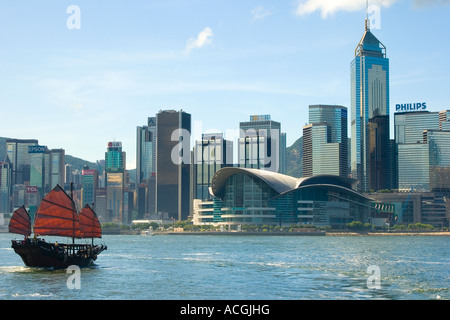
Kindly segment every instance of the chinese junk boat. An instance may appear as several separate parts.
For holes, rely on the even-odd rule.
[[[58,185],[42,200],[35,217],[33,228],[34,234],[34,238],[29,238],[32,229],[30,216],[24,207],[19,208],[14,212],[9,225],[9,232],[24,235],[25,240],[12,240],[12,247],[17,254],[21,257],[26,266],[59,269],[64,269],[72,265],[76,265],[80,267],[89,267],[102,251],[108,248],[104,245],[93,245],[93,238],[101,238],[101,227],[98,219],[94,211],[87,204],[78,215],[75,204],[70,196]],[[72,244],[62,244],[47,242],[39,236],[51,236],[72,237]],[[92,244],[75,244],[75,239],[85,239],[92,238]]]

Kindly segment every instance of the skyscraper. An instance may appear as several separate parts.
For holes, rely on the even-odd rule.
[[[393,163],[391,156],[391,147],[389,133],[389,115],[378,115],[369,119],[368,127],[369,133],[369,139],[368,146],[370,170],[369,183],[369,189],[372,190],[391,189],[393,184],[391,180],[392,173],[391,170]]]
[[[157,213],[177,220],[186,220],[190,213],[190,166],[191,154],[190,145],[191,123],[191,115],[183,111],[165,110],[158,113],[156,117],[156,202]]]
[[[156,117],[149,117],[147,126],[141,126],[137,127],[137,150],[136,163],[137,173],[136,178],[138,184],[155,176],[156,172]]]
[[[286,166],[286,135],[281,132],[281,124],[271,119],[270,115],[250,115],[250,121],[240,123],[240,135],[238,143],[238,167],[263,169],[281,173],[284,173]]]
[[[358,181],[358,189],[362,191],[368,191],[371,185],[370,178],[380,174],[372,171],[380,166],[371,166],[370,162],[369,139],[370,134],[369,129],[369,124],[370,120],[377,116],[389,116],[389,60],[386,56],[386,47],[370,32],[369,20],[366,18],[365,32],[355,51],[355,57],[351,64],[351,171],[352,177]],[[389,137],[389,126],[382,126],[386,132],[381,135]],[[382,159],[382,162],[389,161],[391,155],[384,155],[387,159]]]
[[[136,166],[137,194],[137,203],[138,219],[143,219],[146,214],[154,215],[156,211],[156,117],[149,117],[147,125],[137,127]]]
[[[311,105],[309,108],[309,125],[303,127],[303,176],[310,176],[320,174],[330,174],[339,175],[344,177],[348,177],[348,145],[347,116],[347,108],[342,106],[326,105]]]
[[[210,194],[209,189],[211,185],[211,181],[215,173],[221,168],[233,166],[233,142],[224,139],[222,133],[212,133],[208,134],[202,134],[202,140],[196,141],[194,149],[194,165],[193,169],[194,191],[193,199],[209,200],[213,198]]]
[[[95,209],[95,202],[96,191],[99,187],[98,180],[98,170],[93,169],[89,169],[89,167],[85,166],[82,171],[82,194],[81,192],[82,200],[82,208],[87,204]],[[94,203],[94,208],[93,206]]]
[[[395,131],[395,139],[397,154],[398,188],[407,191],[412,189],[423,191],[446,191],[450,190],[450,131],[450,122],[448,119],[448,110],[438,112],[419,111],[411,112],[399,112],[394,115]]]
[[[45,162],[46,154],[50,152],[46,146],[31,146],[28,148],[28,152],[30,155],[30,186],[37,187],[37,191],[39,200],[43,198],[46,190],[45,185],[46,177],[46,172],[50,169],[45,167]]]
[[[30,181],[30,166],[31,158],[28,152],[28,147],[38,145],[38,140],[30,139],[26,140],[18,139],[6,139],[6,152],[12,164],[13,168],[13,179],[12,184],[23,184]]]
[[[49,171],[50,177],[50,189],[53,189],[57,185],[64,186],[65,176],[65,149],[51,149],[50,152],[50,162],[51,166]]]
[[[12,187],[13,169],[13,165],[10,160],[8,156],[6,156],[3,162],[0,162],[0,213],[12,213]]]
[[[124,215],[124,205],[125,173],[126,154],[122,150],[122,142],[109,142],[105,156],[106,194],[106,200],[107,220],[121,223],[126,222],[126,217]]]

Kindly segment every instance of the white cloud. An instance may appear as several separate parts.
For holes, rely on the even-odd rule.
[[[266,9],[262,6],[257,6],[251,10],[251,13],[254,21],[263,19],[268,16],[272,15],[272,13],[270,10]]]
[[[414,2],[413,2],[415,7],[433,6],[438,5],[448,5],[450,4],[450,0],[414,0]]]
[[[198,35],[196,39],[192,38],[188,40],[186,47],[186,52],[188,53],[193,49],[200,48],[212,42],[211,37],[213,37],[213,33],[211,28],[207,27],[205,27]]]
[[[296,2],[295,14],[299,16],[307,15],[315,12],[320,10],[322,18],[326,18],[331,15],[338,11],[354,11],[363,10],[366,4],[366,0],[305,0],[301,0]],[[372,0],[368,3],[372,6],[373,5],[388,7],[399,0]]]

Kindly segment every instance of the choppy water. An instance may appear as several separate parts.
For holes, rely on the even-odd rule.
[[[14,235],[0,233],[0,299],[91,300],[95,299],[182,300],[229,300],[361,299],[450,299],[450,237],[420,236],[325,237],[303,236],[198,236],[194,235],[138,236],[105,236],[101,241],[109,246],[99,257],[95,267],[81,270],[80,289],[70,289],[67,285],[70,275],[64,271],[50,271],[24,267],[22,260],[9,246]],[[375,275],[367,272],[368,266],[377,266],[379,270],[379,286],[368,278]]]

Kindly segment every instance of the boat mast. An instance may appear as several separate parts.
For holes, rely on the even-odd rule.
[[[73,227],[72,240],[72,244],[75,244],[75,236],[74,238],[75,232],[75,218],[74,216],[75,212],[72,212],[73,218],[72,216],[73,223]],[[73,202],[73,182],[71,182],[71,199]]]
[[[92,209],[95,213],[95,204],[93,201],[92,205]],[[94,245],[94,238],[93,237],[91,238],[92,242],[92,248]],[[93,223],[94,225],[94,220]]]

